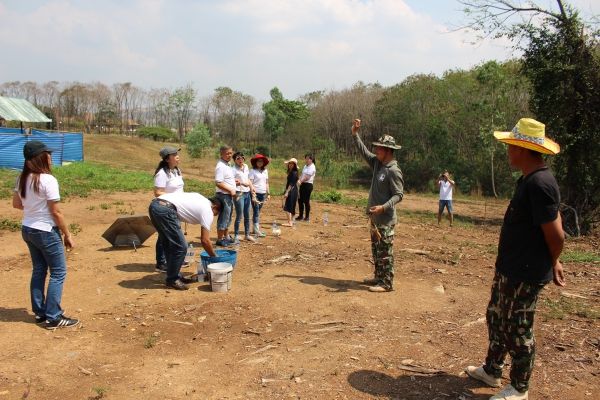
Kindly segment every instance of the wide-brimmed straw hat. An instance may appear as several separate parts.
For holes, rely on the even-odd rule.
[[[383,135],[376,141],[371,143],[375,146],[384,147],[385,147],[397,150],[397,149],[401,149],[401,146],[396,144],[395,140],[392,136],[388,135]]]
[[[265,156],[261,154],[256,154],[256,155],[252,157],[250,161],[253,167],[256,168],[256,162],[259,160],[263,160],[263,167],[266,167],[269,163],[269,159]]]
[[[517,123],[515,127],[509,132],[495,131],[493,134],[495,138],[501,142],[508,144],[526,148],[540,153],[554,155],[560,153],[560,148],[559,144],[550,139],[545,136],[545,124],[530,118],[522,118]]]
[[[298,163],[297,159],[292,157],[292,158],[288,159],[290,160],[285,160],[284,163],[285,164],[293,163],[297,165],[298,165]]]

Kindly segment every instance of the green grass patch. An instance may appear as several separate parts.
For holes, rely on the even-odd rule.
[[[13,170],[1,168],[0,171],[0,199],[12,198],[12,195],[16,180],[17,177],[20,172]]]
[[[550,319],[565,319],[568,315],[573,315],[584,318],[591,319],[600,319],[600,310],[580,300],[561,297],[557,300],[547,299],[543,299],[542,305],[545,316]]]
[[[315,193],[314,199],[319,202],[328,203],[338,203],[342,200],[343,196],[342,193],[339,192],[335,190],[331,190],[327,191],[324,191]]]
[[[20,231],[22,226],[20,221],[10,219],[2,218],[4,219],[0,219],[0,230],[7,230],[13,232]]]
[[[153,173],[141,171],[129,171],[92,162],[82,162],[53,168],[53,174],[59,182],[61,195],[63,199],[70,197],[88,197],[94,190],[106,193],[146,191],[150,193],[153,189]],[[14,170],[0,169],[0,198],[12,198],[12,191],[16,178],[20,172]],[[214,195],[214,182],[203,182],[193,179],[185,179],[185,192],[198,192],[208,197]],[[104,210],[112,208],[112,204],[103,203],[98,206]],[[123,205],[123,202],[114,202],[116,206]],[[93,211],[95,206],[89,206],[88,210]]]
[[[600,263],[600,255],[594,253],[577,250],[570,251],[565,251],[560,257],[561,262],[585,263]]]

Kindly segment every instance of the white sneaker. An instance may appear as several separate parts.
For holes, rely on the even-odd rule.
[[[246,235],[245,238],[246,241],[255,242],[256,242],[256,240],[253,236],[249,235]]]
[[[489,398],[489,400],[528,400],[528,392],[520,392],[516,389],[510,384],[508,384],[497,394]]]
[[[482,366],[478,367],[472,366],[467,366],[465,371],[469,376],[482,382],[492,387],[501,387],[501,378],[496,378],[486,373]]]

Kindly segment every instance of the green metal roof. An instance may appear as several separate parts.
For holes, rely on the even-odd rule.
[[[35,122],[50,122],[53,120],[50,119],[28,101],[23,99],[3,97],[0,96],[0,117],[8,121]]]

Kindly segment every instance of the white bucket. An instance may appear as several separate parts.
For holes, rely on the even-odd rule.
[[[210,273],[211,290],[214,292],[227,292],[231,290],[232,276],[232,272],[233,268],[230,263],[224,263],[219,263],[209,264],[207,268],[209,275]]]

